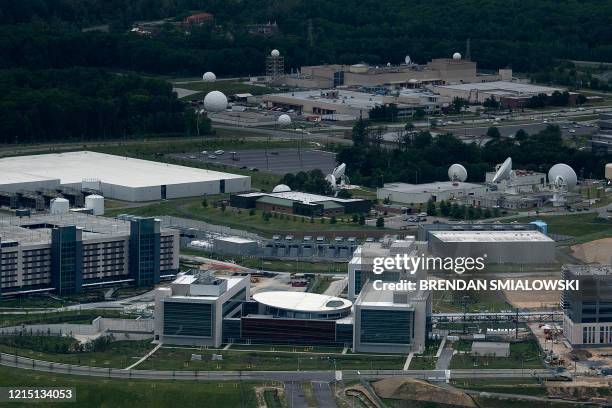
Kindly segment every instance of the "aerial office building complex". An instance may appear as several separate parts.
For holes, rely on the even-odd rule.
[[[180,274],[170,287],[157,289],[155,307],[155,341],[181,344],[219,346],[223,343],[317,344],[350,347],[357,352],[403,353],[423,350],[431,314],[431,296],[429,291],[378,290],[373,283],[371,256],[415,251],[418,245],[414,241],[386,239],[383,243],[370,243],[356,251],[354,258],[365,262],[361,268],[356,268],[356,262],[351,263],[349,286],[359,290],[355,297],[355,289],[350,290],[354,303],[349,299],[311,293],[287,291],[268,291],[256,293],[250,298],[250,280],[248,276],[215,276],[211,272],[195,271]],[[402,271],[394,271],[378,278],[392,283],[395,279],[413,279],[424,276],[422,272],[412,275]]]
[[[275,83],[304,88],[321,88],[341,86],[378,86],[417,87],[425,85],[473,82],[483,82],[512,79],[512,70],[507,69],[501,70],[496,74],[486,75],[478,74],[476,63],[455,53],[452,58],[444,58],[434,59],[423,65],[416,64],[407,56],[403,64],[397,65],[371,66],[364,63],[349,65],[335,64],[312,66],[302,66],[298,74],[281,76],[276,79]]]
[[[204,271],[191,271],[181,275],[167,288],[159,288],[156,293],[155,316],[155,340],[162,342],[171,342],[177,344],[206,345],[218,347],[224,342],[249,343],[350,345],[352,339],[352,322],[350,315],[352,303],[348,300],[330,296],[299,292],[273,291],[257,293],[250,299],[250,277],[220,277]]]
[[[565,336],[574,347],[581,347],[612,346],[612,265],[566,265],[562,267],[563,278],[567,280],[579,280],[579,290],[567,290],[561,293],[561,305],[564,311],[564,321],[563,328]]]
[[[127,283],[139,286],[151,286],[159,282],[161,277],[175,274],[178,270],[179,231],[160,228],[160,222],[152,218],[132,217],[128,220],[111,219],[76,213],[62,215],[45,215],[21,218],[15,217],[0,218],[0,296],[52,291],[61,295],[79,293],[84,289],[108,284]]]

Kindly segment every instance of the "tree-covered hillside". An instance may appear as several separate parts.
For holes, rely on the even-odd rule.
[[[0,67],[28,66],[53,67],[72,65],[102,66],[168,74],[199,74],[206,67],[222,75],[239,75],[263,72],[263,57],[272,47],[279,48],[287,58],[286,65],[290,67],[326,62],[351,63],[362,60],[372,63],[401,62],[408,53],[418,62],[464,50],[466,39],[470,38],[472,58],[484,68],[512,67],[521,71],[539,71],[555,58],[612,61],[612,2],[596,0],[370,0],[198,0],[21,0],[3,2],[0,12],[0,23],[4,26],[0,35]],[[134,21],[171,17],[179,21],[188,13],[204,10],[215,15],[214,23],[195,30],[189,36],[180,30],[167,30],[151,39],[127,34],[127,30]],[[244,24],[277,21],[281,34],[272,38],[248,35]],[[81,28],[98,24],[110,24],[111,33],[81,33]]]

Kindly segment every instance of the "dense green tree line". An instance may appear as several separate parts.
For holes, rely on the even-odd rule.
[[[331,195],[332,191],[331,185],[325,180],[325,176],[322,171],[318,169],[314,169],[306,172],[302,171],[295,174],[292,173],[288,173],[284,175],[279,184],[284,184],[288,186],[293,190],[306,192],[316,194]]]
[[[612,3],[593,0],[490,0],[444,0],[433,2],[426,0],[308,0],[256,0],[252,1],[198,0],[24,0],[17,2],[5,2],[0,12],[0,21],[5,28],[0,34],[1,67],[35,64],[38,68],[71,65],[109,66],[151,72],[200,74],[204,69],[213,69],[220,75],[238,75],[260,73],[264,70],[264,57],[272,47],[280,49],[289,67],[326,62],[352,63],[363,60],[373,64],[400,63],[408,53],[421,64],[434,57],[449,56],[454,51],[464,51],[466,38],[470,38],[472,58],[484,68],[497,68],[509,65],[520,71],[540,71],[558,58],[612,61],[612,23]],[[187,35],[181,30],[167,30],[152,39],[127,34],[126,30],[133,21],[171,17],[179,18],[193,11],[208,11],[215,15],[214,24],[197,29]],[[282,34],[272,39],[246,35],[244,24],[277,21]],[[82,33],[81,28],[95,24],[111,24],[111,33]]]
[[[465,143],[451,134],[441,134],[434,138],[427,132],[421,132],[414,135],[409,135],[395,147],[383,146],[375,136],[371,139],[370,134],[376,134],[376,130],[371,130],[365,121],[355,125],[353,132],[354,146],[341,148],[337,156],[337,161],[346,163],[351,182],[375,187],[390,182],[421,183],[448,180],[447,170],[452,163],[462,163],[468,171],[468,181],[484,181],[486,171],[493,170],[495,165],[503,162],[508,156],[512,157],[515,168],[546,172],[555,164],[562,162],[572,166],[579,176],[587,177],[602,178],[605,164],[612,160],[612,155],[596,155],[589,151],[567,147],[562,141],[560,127],[550,125],[544,130],[532,136],[521,130],[515,138],[494,137],[483,146],[474,143]],[[496,132],[490,130],[491,136]]]
[[[186,110],[184,103],[178,100],[167,82],[133,75],[115,74],[91,68],[75,68],[58,70],[6,70],[0,72],[0,143],[33,142],[48,142],[70,140],[89,140],[126,137],[143,134],[183,134],[194,131],[195,118],[192,110]]]

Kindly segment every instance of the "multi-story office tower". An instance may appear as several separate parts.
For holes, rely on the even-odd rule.
[[[366,243],[357,249],[348,267],[349,273],[349,299],[355,299],[353,313],[354,322],[353,333],[353,350],[359,352],[389,352],[400,353],[424,350],[431,313],[431,295],[430,291],[409,290],[398,285],[399,289],[384,287],[381,283],[416,282],[421,279],[427,279],[426,271],[421,269],[413,271],[405,269],[386,268],[380,273],[376,273],[374,266],[377,258],[394,258],[398,256],[419,257],[426,246],[410,237],[403,240],[386,238],[379,242]]]
[[[203,271],[193,271],[186,274],[180,274],[170,286],[157,289],[155,299],[155,340],[168,343],[179,344],[220,346],[223,341],[223,330],[224,318],[237,314],[240,316],[243,302],[249,299],[250,280],[248,276],[227,278],[215,277],[212,273]]]
[[[429,291],[415,290],[377,290],[371,281],[364,286],[354,306],[354,313],[353,350],[359,352],[404,353],[413,351],[420,352],[424,350],[428,323],[431,313],[431,295]]]
[[[152,218],[132,217],[128,220],[99,217],[78,213],[59,215],[38,215],[30,217],[0,217],[0,294],[11,295],[53,291],[62,295],[81,292],[85,288],[118,283],[130,283],[140,286],[151,286],[160,281],[160,277],[174,274],[178,271],[179,243],[179,231],[160,228],[160,222]]]
[[[564,333],[569,342],[576,347],[612,346],[612,265],[564,265],[562,271],[564,280],[578,280],[578,290],[567,290],[561,293],[561,304],[564,310]]]

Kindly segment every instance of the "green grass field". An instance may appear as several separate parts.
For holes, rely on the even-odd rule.
[[[17,355],[34,359],[77,365],[111,368],[125,368],[134,363],[152,349],[151,340],[145,340],[141,341],[119,341],[113,342],[109,348],[102,352],[89,352],[69,353],[65,354],[34,351],[33,350],[9,347],[0,344],[0,351],[5,353]]]
[[[263,234],[269,236],[275,234],[280,234],[294,232],[301,232],[316,235],[318,231],[354,232],[381,230],[373,226],[361,225],[351,222],[351,217],[347,216],[338,218],[335,224],[330,223],[329,218],[322,222],[320,218],[315,218],[313,223],[301,217],[283,214],[271,217],[267,221],[263,218],[261,210],[257,210],[252,214],[249,210],[231,208],[213,207],[212,200],[221,196],[207,198],[208,204],[205,208],[202,204],[202,198],[190,198],[169,200],[138,207],[113,209],[105,213],[106,216],[114,216],[124,213],[143,216],[156,216],[167,215],[188,218]]]
[[[329,287],[332,281],[332,277],[323,275],[317,275],[308,289],[308,291],[312,293],[323,294]]]
[[[493,312],[512,308],[505,300],[502,291],[435,291],[433,301],[433,310],[441,312],[461,312],[464,310],[463,301],[464,303],[463,295],[468,297],[465,299],[467,312],[478,312],[487,310]]]
[[[489,392],[513,394],[517,394],[535,396],[547,396],[546,388],[539,383],[536,379],[524,378],[526,379],[496,379],[488,380],[470,379],[454,380],[451,385],[461,388],[478,391]]]
[[[0,310],[4,309],[19,308],[56,308],[64,306],[66,302],[49,297],[43,296],[39,296],[31,295],[28,297],[22,297],[11,299],[4,299],[0,300]]]
[[[47,407],[95,407],[114,408],[143,406],[153,408],[162,407],[201,408],[224,408],[233,407],[256,408],[257,404],[254,389],[260,383],[235,381],[219,382],[193,381],[178,381],[109,379],[105,378],[62,375],[5,367],[0,366],[0,387],[68,387],[76,389],[76,402],[58,403],[47,403],[41,404]],[[11,403],[4,406],[17,407],[29,407],[34,404],[22,403]]]
[[[548,232],[554,234],[568,235],[574,237],[576,242],[581,243],[608,237],[612,237],[612,222],[601,219],[595,214],[589,212],[584,214],[558,215],[540,215],[536,217],[525,217],[517,218],[516,221],[521,222],[530,222],[540,218],[548,224]]]
[[[522,342],[510,344],[510,356],[506,358],[500,357],[491,357],[473,356],[469,354],[455,354],[452,359],[450,365],[450,369],[465,369],[474,368],[499,369],[521,369],[519,368],[530,369],[543,368],[544,366],[539,356],[539,349],[535,340],[530,340]],[[471,343],[467,342],[457,342],[457,348],[460,350],[471,350]]]
[[[409,369],[414,370],[431,370],[435,369],[437,359],[432,356],[414,356],[410,363]]]
[[[340,370],[369,369],[402,369],[406,356],[373,356],[362,355],[338,354],[334,355],[313,353],[305,354],[281,352],[272,353],[230,350],[206,350],[162,347],[158,351],[137,367],[137,369],[178,370],[205,370],[212,371],[235,370],[329,370],[336,369]],[[191,361],[191,354],[202,354],[202,361]],[[223,361],[212,361],[212,354],[223,354]]]
[[[102,310],[93,309],[89,310],[83,310],[43,313],[9,314],[0,314],[0,327],[4,327],[24,324],[53,323],[89,323],[98,316],[107,317],[116,317],[129,318],[129,316],[123,315],[118,311],[112,310]]]

